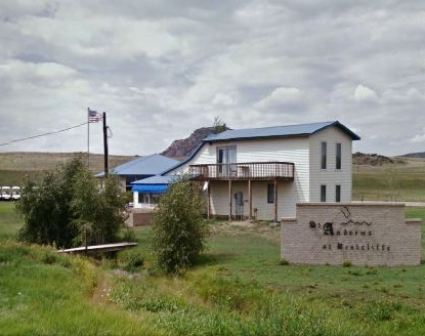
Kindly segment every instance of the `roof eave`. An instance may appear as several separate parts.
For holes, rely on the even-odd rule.
[[[269,139],[286,138],[290,138],[307,137],[311,135],[310,133],[302,133],[298,134],[280,135],[259,136],[245,137],[236,137],[225,139],[208,139],[210,140],[204,139],[203,142],[206,143],[228,142],[230,141],[241,141]]]
[[[362,138],[352,131],[347,127],[338,121],[336,121],[332,123],[314,131],[312,134],[315,134],[327,128],[332,127],[337,127],[342,131],[351,137],[353,141],[355,141],[362,140],[360,139]]]

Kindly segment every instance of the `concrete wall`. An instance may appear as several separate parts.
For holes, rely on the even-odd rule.
[[[372,266],[385,265],[389,266],[404,265],[419,265],[421,260],[421,220],[405,220],[404,215],[404,204],[400,203],[305,203],[297,205],[297,213],[296,218],[282,220],[281,233],[281,257],[292,263],[299,264],[323,264],[340,265],[348,261],[354,265],[367,265]],[[332,223],[333,234],[326,234],[327,223]]]
[[[130,227],[149,225],[151,224],[153,216],[154,210],[152,209],[132,209],[126,222],[126,225]]]

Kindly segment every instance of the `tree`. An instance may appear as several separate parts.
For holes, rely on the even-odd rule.
[[[219,133],[226,131],[228,128],[225,122],[222,121],[220,117],[216,116],[214,119],[213,127],[214,129],[214,133],[218,134]]]
[[[52,172],[46,173],[39,183],[28,182],[23,189],[22,197],[18,207],[24,218],[24,226],[20,232],[21,240],[42,244],[54,244],[59,247],[68,247],[83,243],[97,243],[112,242],[117,240],[120,227],[124,225],[124,210],[125,204],[123,196],[119,189],[117,181],[112,177],[105,181],[106,186],[104,190],[100,190],[97,181],[84,165],[80,159],[74,159]]]
[[[198,190],[188,181],[184,180],[180,180],[170,185],[169,189],[166,194],[162,196],[158,204],[158,208],[154,215],[153,224],[154,237],[153,246],[156,254],[158,263],[162,270],[168,273],[177,273],[190,266],[194,263],[205,246],[205,241],[208,230],[206,223],[202,216],[203,202]]]
[[[84,167],[81,160],[75,159],[55,171],[46,173],[38,184],[29,180],[23,188],[21,199],[18,205],[18,209],[24,217],[24,225],[20,232],[20,239],[39,244],[55,244],[62,247],[68,247],[72,245],[72,241],[78,233],[78,229],[72,219],[71,201],[73,197],[73,191],[72,187],[74,178]]]

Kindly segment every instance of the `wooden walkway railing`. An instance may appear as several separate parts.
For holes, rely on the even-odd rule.
[[[116,243],[99,245],[83,246],[74,248],[58,250],[58,253],[66,253],[75,254],[82,253],[80,254],[89,253],[110,252],[114,252],[122,250],[128,248],[134,247],[138,245],[138,243],[132,242],[123,242],[119,243]]]

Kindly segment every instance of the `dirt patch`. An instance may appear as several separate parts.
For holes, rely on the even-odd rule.
[[[91,299],[92,302],[98,304],[110,304],[111,302],[109,298],[110,296],[111,288],[107,276],[103,276],[101,280],[98,283],[93,292]]]

